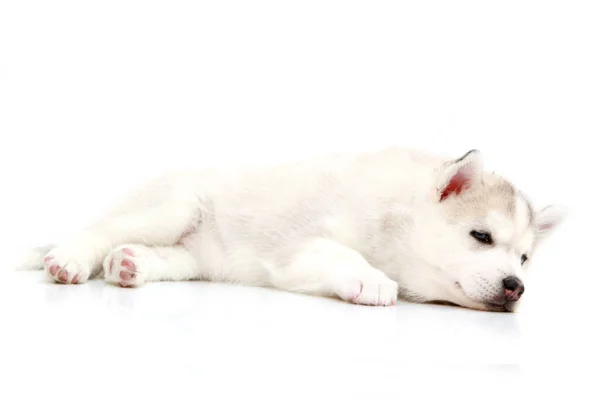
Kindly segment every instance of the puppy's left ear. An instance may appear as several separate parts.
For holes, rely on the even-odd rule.
[[[539,241],[549,236],[565,219],[567,215],[567,210],[563,207],[555,205],[550,205],[536,212],[533,220],[536,239]]]
[[[478,150],[471,150],[458,159],[450,161],[443,166],[439,173],[436,190],[440,201],[442,201],[451,195],[458,195],[464,190],[480,179],[483,172],[483,163],[481,155]]]

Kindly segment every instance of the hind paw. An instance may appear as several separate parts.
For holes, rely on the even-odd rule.
[[[68,284],[76,284],[85,282],[90,277],[91,269],[87,262],[83,261],[69,252],[64,251],[60,248],[57,248],[46,255],[44,259],[44,268],[47,274],[54,280],[59,283]]]
[[[122,287],[134,287],[142,285],[146,280],[146,271],[143,264],[148,261],[148,256],[154,256],[151,251],[142,246],[128,245],[124,245],[113,250],[104,260],[103,265],[105,280],[116,284]]]

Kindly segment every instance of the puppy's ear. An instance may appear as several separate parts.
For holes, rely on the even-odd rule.
[[[538,242],[549,236],[565,219],[567,215],[567,210],[563,207],[555,205],[550,205],[536,212],[533,221],[536,238]]]
[[[483,170],[483,164],[481,155],[478,150],[471,150],[458,159],[446,163],[439,172],[437,184],[437,193],[441,202],[451,195],[458,195],[481,177]]]

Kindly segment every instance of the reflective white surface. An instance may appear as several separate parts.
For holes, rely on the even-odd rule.
[[[556,345],[569,335],[568,324],[577,316],[564,314],[561,308],[548,312],[536,302],[527,303],[515,314],[473,311],[452,306],[422,305],[401,302],[395,307],[382,308],[355,306],[335,300],[292,294],[274,290],[202,282],[152,283],[136,289],[123,289],[95,280],[83,285],[67,286],[48,282],[41,271],[28,272],[6,272],[0,284],[3,336],[0,346],[5,377],[10,377],[0,388],[0,399],[16,390],[26,398],[44,394],[47,390],[60,391],[62,398],[78,398],[84,390],[87,398],[146,396],[173,396],[177,398],[228,398],[259,393],[265,398],[307,398],[361,398],[379,394],[393,395],[409,389],[444,394],[449,385],[479,376],[467,385],[469,390],[510,383],[515,388],[529,365],[540,366],[541,356],[550,361],[564,356]],[[434,375],[436,384],[429,381]]]

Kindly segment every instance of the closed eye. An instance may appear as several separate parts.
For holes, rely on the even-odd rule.
[[[470,232],[470,235],[474,238],[480,243],[489,245],[493,244],[493,240],[491,235],[489,232],[483,231],[478,231],[474,230]]]

